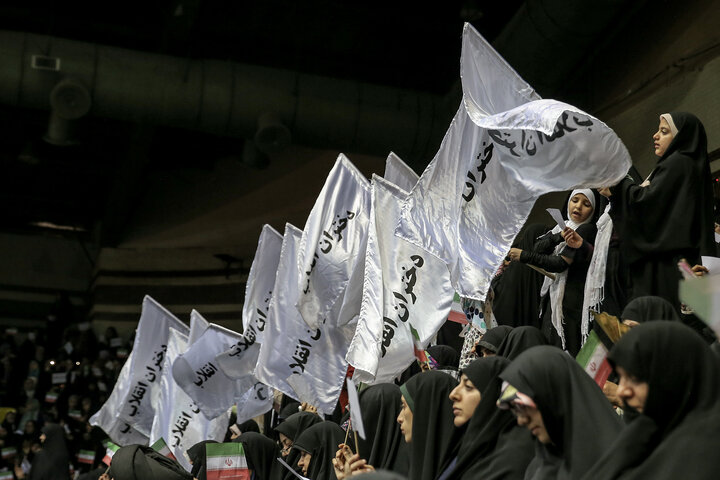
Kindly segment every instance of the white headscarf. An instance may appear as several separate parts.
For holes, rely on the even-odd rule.
[[[595,241],[593,254],[586,277],[581,322],[582,343],[584,344],[589,333],[589,325],[592,320],[592,310],[599,311],[601,303],[604,299],[604,286],[606,274],[607,257],[613,229],[613,223],[609,214],[611,206],[609,203],[604,212],[597,221],[597,226],[598,230]]]
[[[555,281],[545,276],[541,291],[541,296],[549,292],[552,317],[552,323],[562,342],[562,347],[565,348],[565,338],[563,326],[563,312],[562,308],[565,286],[567,278],[567,270],[566,270],[555,275]],[[568,220],[565,225],[575,230],[581,225],[591,221],[595,208],[595,197],[591,189],[577,189],[572,191],[567,204]],[[580,223],[573,222],[570,212],[570,202],[577,194],[581,194],[585,196],[591,204],[593,210],[586,220]],[[558,256],[567,244],[563,241],[555,247],[554,254]],[[554,227],[551,234],[559,233],[561,230],[559,226]]]

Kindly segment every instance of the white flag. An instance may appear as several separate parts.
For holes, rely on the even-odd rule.
[[[191,471],[191,466],[185,455],[185,451],[200,441],[207,440],[223,441],[229,422],[229,414],[219,416],[212,420],[208,420],[188,395],[176,384],[171,373],[173,363],[181,353],[187,349],[188,339],[179,332],[172,330],[168,339],[166,355],[164,361],[163,373],[160,383],[160,388],[153,402],[157,407],[152,427],[149,443],[152,444],[162,437],[177,460],[186,470]]]
[[[437,153],[404,203],[396,234],[440,257],[447,263],[453,284],[461,296],[483,301],[491,280],[539,196],[548,192],[567,190],[580,186],[597,187],[615,183],[624,177],[631,164],[628,152],[616,134],[602,122],[570,105],[551,100],[539,100],[532,90],[501,58],[470,25],[465,24],[461,68],[464,99]]]
[[[299,272],[297,268],[297,255],[302,232],[291,224],[286,224],[274,291],[283,293],[274,295],[270,303],[265,341],[261,345],[255,375],[257,379],[289,396],[315,405],[321,413],[331,414],[334,409],[342,387],[347,368],[345,357],[350,338],[343,335],[344,330],[336,328],[326,329],[322,326],[311,330],[303,320],[295,306],[295,302],[299,293],[297,289]]]
[[[210,324],[207,320],[194,310],[191,311],[190,326],[190,331],[187,342],[187,346],[194,344],[202,335],[209,326]]]
[[[410,325],[417,330],[422,345],[426,346],[447,319],[454,295],[447,266],[443,261],[419,247],[395,236],[394,229],[400,216],[400,205],[408,193],[380,177],[372,176],[372,203],[365,264],[365,277],[361,313],[353,339],[346,358],[356,368],[354,378],[365,383],[377,383],[390,382],[414,360],[414,341]]]
[[[363,174],[341,153],[330,172],[323,188],[309,216],[303,231],[298,264],[299,269],[297,307],[308,326],[317,329],[330,314],[334,306],[342,297],[353,269],[356,264],[358,254],[362,254],[366,233],[370,202],[370,184]]]
[[[412,190],[419,178],[419,175],[412,170],[409,166],[398,157],[395,153],[391,152],[386,159],[386,164],[383,178],[403,190],[408,192]]]
[[[261,382],[257,381],[237,402],[237,416],[236,423],[240,424],[255,417],[266,413],[272,408],[273,402],[273,389],[269,387]]]
[[[226,351],[240,339],[241,335],[218,325],[210,324],[200,338],[175,360],[172,366],[172,376],[177,384],[195,403],[207,418],[213,419],[226,412],[245,391],[251,386],[242,380],[233,380],[227,376],[217,364],[216,356]],[[196,311],[192,314],[199,315]]]
[[[121,446],[133,444],[147,445],[149,439],[126,422],[118,422],[117,413],[125,401],[125,397],[129,391],[131,378],[130,371],[132,362],[133,352],[132,351],[121,370],[115,385],[109,397],[101,409],[90,418],[89,423],[102,429],[111,439],[115,443]]]
[[[243,332],[246,337],[249,330],[254,330],[256,342],[261,343],[266,323],[267,312],[274,284],[282,243],[282,236],[270,226],[265,224],[259,238],[258,245],[248,277],[246,284],[245,300],[243,306]]]
[[[118,423],[123,423],[131,426],[143,435],[149,438],[155,411],[151,401],[153,391],[159,388],[159,380],[162,374],[162,367],[170,329],[175,329],[186,335],[189,333],[189,327],[182,322],[149,296],[144,296],[141,317],[139,321],[132,351],[128,389],[123,396],[123,400],[111,414],[115,416]]]

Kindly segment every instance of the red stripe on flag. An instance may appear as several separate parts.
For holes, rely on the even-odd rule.
[[[612,368],[608,361],[606,356],[601,364],[596,373],[594,378],[599,387],[603,388],[608,379],[611,372],[612,372]]]
[[[464,325],[468,323],[469,323],[467,317],[463,312],[459,312],[452,310],[451,310],[447,320]]]

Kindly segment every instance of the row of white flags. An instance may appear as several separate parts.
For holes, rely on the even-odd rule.
[[[147,295],[143,301],[141,317],[138,324],[133,348],[106,403],[89,421],[102,429],[119,445],[138,444],[152,444],[162,438],[179,462],[189,470],[190,466],[185,455],[186,450],[202,440],[222,441],[228,428],[230,408],[236,406],[238,423],[265,413],[272,407],[273,390],[252,376],[260,345],[248,338],[253,329],[247,329],[244,335],[207,322],[197,311],[191,312],[190,328]],[[243,369],[236,369],[237,358],[250,363]]]
[[[455,293],[482,302],[494,275],[539,196],[547,192],[612,185],[624,177],[631,164],[629,154],[617,135],[606,124],[568,104],[541,99],[469,24],[464,28],[461,64],[463,99],[438,151],[420,178],[393,153],[388,157],[384,176],[368,179],[340,153],[302,230],[287,223],[282,234],[265,224],[247,282],[243,316],[243,335],[202,322],[198,313],[191,318],[191,331],[163,309],[163,333],[149,337],[142,333],[145,305],[132,354],[111,397],[115,410],[100,411],[94,418],[109,434],[141,439],[164,432],[166,443],[173,445],[172,423],[189,411],[172,403],[173,413],[162,418],[137,406],[138,385],[147,384],[147,367],[158,368],[160,350],[171,362],[172,375],[149,387],[145,395],[166,399],[165,392],[173,387],[184,394],[205,421],[220,418],[232,402],[252,413],[271,408],[265,400],[272,388],[318,407],[319,412],[330,414],[336,406],[349,365],[355,366],[354,379],[371,384],[393,380],[414,360],[414,347],[425,348],[448,317]],[[180,337],[189,335],[184,348]],[[170,339],[177,345],[171,354]]]

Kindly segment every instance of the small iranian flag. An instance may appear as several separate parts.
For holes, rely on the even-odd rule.
[[[467,316],[464,311],[462,305],[462,300],[456,291],[455,293],[450,312],[448,316],[448,320],[461,324],[467,324],[468,322]]]
[[[112,458],[116,452],[116,451],[121,447],[109,441],[108,441],[106,445],[106,453],[102,461],[105,464],[109,466],[111,464]]]
[[[82,414],[80,410],[72,410],[68,412],[68,417],[78,421],[82,420]]]
[[[7,470],[3,471],[0,471],[0,480],[13,480],[14,478],[13,473]]]
[[[48,392],[45,397],[45,401],[46,403],[50,403],[52,404],[56,402],[58,397],[58,394],[54,392]]]
[[[607,360],[608,349],[605,347],[597,333],[593,329],[590,333],[586,342],[581,349],[576,358],[578,362],[583,368],[595,381],[599,385],[601,389],[606,382],[612,370],[610,365]]]
[[[7,459],[15,457],[17,453],[17,451],[15,447],[5,447],[7,448],[2,448],[0,451],[0,455],[1,455],[3,459]]]
[[[152,449],[164,456],[172,459],[176,461],[176,458],[162,437],[161,436],[151,447]]]
[[[243,448],[241,443],[219,443],[215,444],[206,444],[206,476],[207,480],[250,480],[250,474]]]
[[[408,324],[410,328],[413,339],[414,354],[417,359],[420,363],[428,364],[428,356],[420,341],[419,335],[416,329],[410,324]]]
[[[95,456],[95,452],[94,452],[90,450],[80,450],[77,456],[78,462],[81,463],[92,465],[94,462]]]

